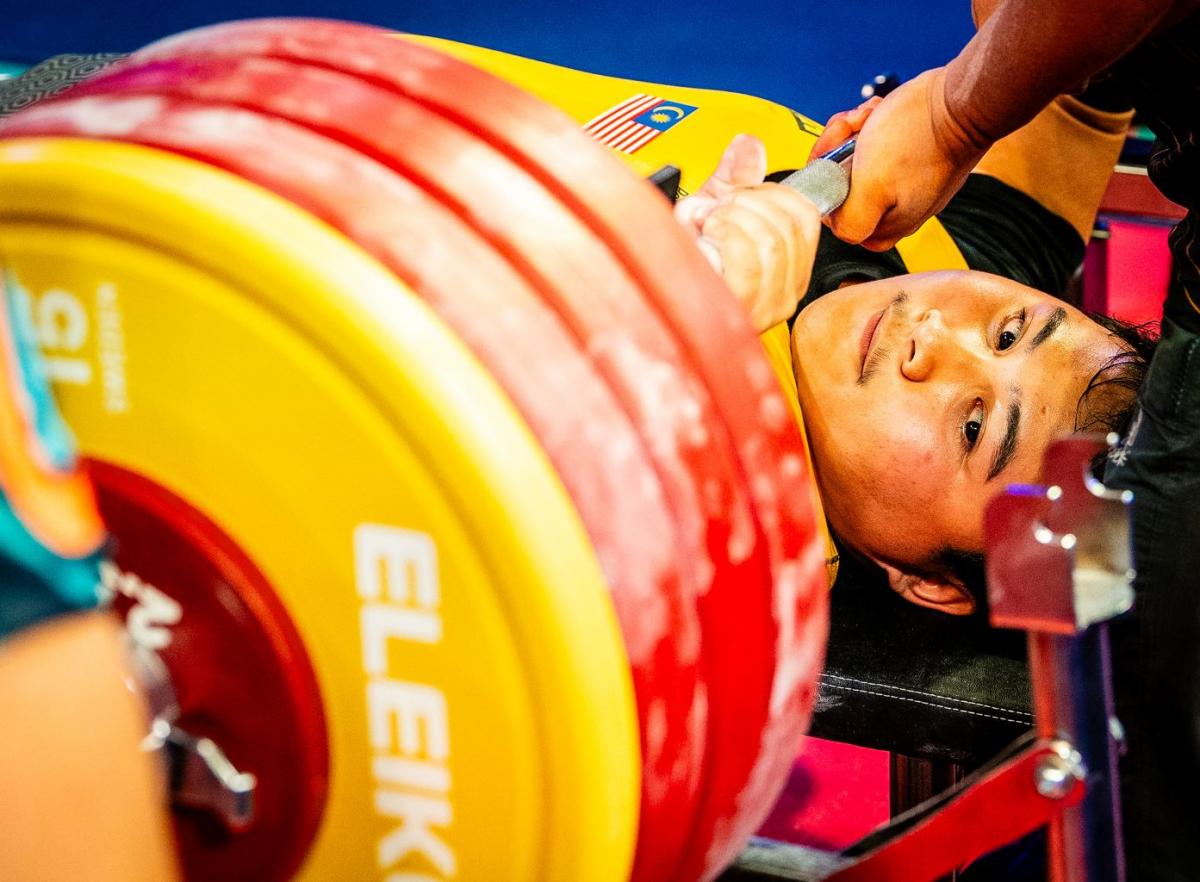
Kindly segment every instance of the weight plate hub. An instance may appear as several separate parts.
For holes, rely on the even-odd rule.
[[[305,648],[287,612],[262,574],[222,529],[170,491],[122,467],[95,461],[88,464],[104,523],[117,540],[113,559],[102,565],[103,586],[137,644],[157,654],[167,666],[179,714],[177,723],[191,733],[212,739],[237,769],[253,769],[257,780],[252,827],[243,833],[227,833],[215,817],[194,811],[176,814],[175,831],[183,865],[192,879],[290,879],[316,831],[328,783],[327,741],[319,691]],[[116,307],[110,287],[103,296],[105,311]],[[117,328],[111,324],[102,332],[111,339]]]

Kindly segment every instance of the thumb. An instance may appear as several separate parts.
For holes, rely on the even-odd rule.
[[[698,236],[704,223],[725,197],[740,188],[761,184],[765,177],[767,165],[766,148],[758,138],[740,133],[727,146],[713,174],[694,194],[676,203],[674,211],[677,221]]]
[[[717,167],[713,174],[697,192],[698,195],[704,195],[719,199],[738,188],[757,185],[763,182],[767,168],[766,148],[759,139],[750,135],[740,134],[735,136],[725,150]]]

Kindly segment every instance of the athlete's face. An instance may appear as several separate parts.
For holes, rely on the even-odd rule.
[[[1008,483],[1033,481],[1038,477],[1043,450],[1054,436],[1073,430],[1078,401],[1090,378],[1120,346],[1108,333],[1077,310],[1045,294],[1006,279],[977,272],[946,272],[904,276],[848,287],[821,298],[802,312],[793,328],[792,343],[800,400],[811,443],[817,477],[831,526],[850,546],[887,567],[912,572],[927,568],[941,549],[982,550],[982,513],[987,502]]]

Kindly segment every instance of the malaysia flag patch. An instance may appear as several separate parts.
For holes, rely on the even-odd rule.
[[[695,111],[696,107],[644,94],[638,94],[607,110],[584,125],[583,130],[601,144],[631,155]]]

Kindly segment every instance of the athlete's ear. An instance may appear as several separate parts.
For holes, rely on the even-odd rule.
[[[907,572],[888,564],[879,564],[886,573],[890,588],[912,603],[952,615],[969,615],[975,611],[975,601],[960,580],[950,575],[936,575]]]

